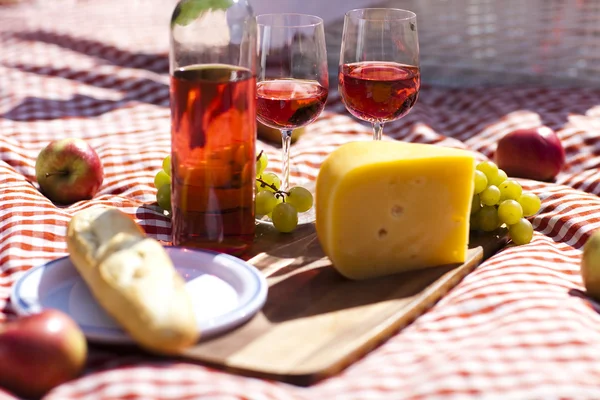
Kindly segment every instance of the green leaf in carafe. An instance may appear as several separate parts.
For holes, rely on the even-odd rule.
[[[215,10],[226,10],[233,4],[233,0],[183,0],[177,7],[175,11],[175,15],[172,22],[173,25],[178,25],[185,26],[189,24],[201,15],[203,12]]]

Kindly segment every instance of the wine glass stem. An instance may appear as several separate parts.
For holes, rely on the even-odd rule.
[[[282,138],[282,150],[283,170],[283,174],[281,186],[281,190],[286,191],[289,189],[290,162],[290,150],[291,144],[292,130],[281,130]]]
[[[373,125],[373,140],[382,140],[383,128],[384,124],[379,122],[374,122]]]

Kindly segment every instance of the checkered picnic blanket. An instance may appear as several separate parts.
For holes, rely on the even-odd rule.
[[[307,388],[233,375],[196,364],[163,361],[106,350],[93,350],[85,375],[50,392],[47,399],[114,399],[119,398],[194,399],[270,399],[274,400],[448,398],[600,398],[600,316],[587,300],[575,294],[582,288],[579,267],[582,245],[600,222],[600,89],[531,88],[520,86],[457,89],[425,84],[416,107],[407,117],[385,127],[386,138],[472,149],[483,159],[492,156],[497,140],[514,128],[545,124],[557,130],[567,152],[567,166],[554,183],[520,180],[524,187],[543,198],[542,211],[531,220],[536,232],[530,245],[506,247],[482,264],[428,312],[340,374]],[[153,178],[170,149],[168,95],[167,25],[173,1],[145,0],[78,1],[74,7],[58,0],[0,9],[0,321],[15,317],[8,299],[11,285],[29,268],[67,254],[64,240],[66,223],[75,212],[99,204],[115,206],[135,217],[151,236],[168,242],[171,224],[156,206]],[[104,164],[105,180],[98,195],[92,200],[58,208],[38,192],[33,179],[36,155],[50,140],[65,137],[83,137],[96,149]],[[314,179],[325,156],[342,143],[371,138],[370,128],[350,117],[334,92],[330,94],[327,110],[292,148],[292,178],[296,183]],[[257,146],[267,152],[274,172],[280,172],[280,150],[272,144],[261,142]]]

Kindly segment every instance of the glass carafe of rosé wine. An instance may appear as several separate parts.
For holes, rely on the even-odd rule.
[[[171,136],[171,158],[172,180],[171,198],[172,218],[172,240],[174,245],[206,249],[237,255],[242,255],[253,242],[255,229],[254,206],[256,129],[256,56],[257,30],[255,15],[247,0],[181,0],[175,8],[171,23],[170,68]]]

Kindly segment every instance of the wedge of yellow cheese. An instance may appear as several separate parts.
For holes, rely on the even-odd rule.
[[[475,161],[471,152],[432,145],[385,141],[351,142],[341,146],[329,155],[320,168],[316,186],[316,230],[322,248],[340,273],[350,279],[363,279],[436,266],[464,262],[468,247],[470,207],[473,194]]]

